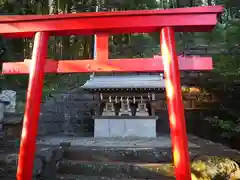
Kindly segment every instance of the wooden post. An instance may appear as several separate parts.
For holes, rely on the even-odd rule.
[[[103,34],[99,33],[101,34],[96,34],[95,39],[96,37],[95,46],[95,54],[94,59],[101,62],[107,62],[108,60],[108,54],[109,56],[108,47],[108,41],[109,35],[107,34]]]
[[[32,171],[34,164],[36,145],[36,139],[38,127],[38,122],[40,110],[40,105],[42,96],[42,92],[44,76],[44,68],[46,59],[48,43],[48,33],[44,32],[37,32],[34,39],[34,44],[32,56],[31,65],[27,95],[27,99],[25,109],[22,132],[20,148],[18,164],[17,175],[17,180],[32,180]]]
[[[164,70],[166,89],[169,117],[171,133],[173,153],[173,155],[175,170],[176,180],[191,180],[190,163],[189,161],[188,144],[185,121],[183,104],[182,99],[180,79],[180,74],[178,60],[176,52],[175,44],[174,31],[172,27],[166,27],[161,30],[160,39],[162,56],[163,58]]]

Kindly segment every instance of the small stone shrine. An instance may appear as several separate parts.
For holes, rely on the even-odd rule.
[[[155,110],[152,105],[154,102],[156,93],[165,91],[165,83],[162,74],[150,74],[152,75],[146,74],[129,75],[125,74],[108,76],[93,76],[81,87],[84,89],[95,94],[99,103],[98,104],[95,110],[94,123],[94,137],[156,137],[156,120],[158,119],[155,114]]]

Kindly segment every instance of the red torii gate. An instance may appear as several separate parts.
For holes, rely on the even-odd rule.
[[[212,59],[209,57],[192,57],[178,58],[176,54],[174,32],[182,32],[209,31],[213,29],[217,22],[217,17],[223,10],[223,6],[207,6],[203,7],[184,8],[161,10],[128,11],[116,12],[81,13],[73,14],[49,15],[2,16],[0,16],[0,34],[6,37],[16,38],[23,37],[34,37],[34,46],[31,60],[24,60],[23,62],[3,63],[3,74],[29,74],[29,83],[24,117],[17,173],[17,180],[32,180],[32,171],[35,153],[36,139],[41,98],[43,85],[44,73],[66,73],[89,72],[160,72],[164,71],[165,76],[168,108],[172,142],[176,179],[181,180],[190,180],[191,178],[187,136],[185,122],[180,83],[179,70],[212,70]],[[162,57],[157,57],[145,59],[108,59],[108,36],[112,34],[140,32],[152,32],[159,31],[161,45]],[[82,34],[86,35],[97,34],[97,53],[94,60],[71,60],[67,61],[61,60],[50,60],[46,59],[49,35],[73,35],[76,34]]]

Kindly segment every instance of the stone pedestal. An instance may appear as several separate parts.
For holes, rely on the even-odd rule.
[[[4,103],[1,103],[0,101],[0,123],[2,122],[4,115],[3,117],[4,109]]]
[[[4,105],[4,101],[3,103],[0,99],[0,138],[2,138],[4,133],[3,130],[3,124],[4,112],[5,108]]]
[[[124,118],[119,116],[117,117],[103,117],[95,118],[94,125],[94,137],[156,137],[156,122],[157,118],[155,117],[128,117]]]

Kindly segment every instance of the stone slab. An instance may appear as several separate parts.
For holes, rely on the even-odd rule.
[[[110,136],[109,127],[109,123],[110,123],[108,119],[105,119],[101,120],[95,119],[94,122],[94,137],[108,137]]]
[[[117,148],[140,148],[138,149],[145,148],[143,149],[152,148],[167,148],[171,147],[171,140],[170,136],[167,135],[154,138],[136,138],[138,137],[133,138],[129,137],[125,138],[103,138],[83,137],[77,137],[57,136],[49,136],[40,138],[37,143],[40,145],[58,145],[62,142],[71,142],[72,147],[73,146],[92,147],[101,147],[106,148],[110,147]],[[189,142],[189,148],[194,148],[199,146],[193,143]]]
[[[59,165],[58,171],[57,169],[58,174],[68,174],[81,175],[90,176],[109,177],[110,180],[112,176],[113,177],[118,177],[123,179],[124,180],[128,177],[130,177],[134,179],[153,179],[157,180],[162,179],[167,180],[171,178],[166,175],[167,174],[163,174],[161,169],[163,169],[159,163],[154,164],[144,163],[136,163],[114,162],[108,162],[105,160],[97,162],[75,161],[67,160],[62,161]],[[173,176],[171,179],[174,180]]]
[[[131,119],[133,120],[127,120],[125,121],[126,131],[124,135],[128,137],[129,136],[148,137],[156,137],[156,119],[148,119],[144,120],[140,119],[141,120],[135,119]]]
[[[110,123],[106,123],[108,124],[103,128],[108,132],[107,136],[104,136],[106,137],[125,137],[126,126],[126,122],[124,122],[128,120],[110,120],[106,119],[106,120],[103,121],[107,121]],[[98,127],[97,128],[97,124],[98,123],[94,124],[94,137],[104,137],[102,133],[101,129],[100,131],[95,131]],[[101,122],[101,120],[98,120],[98,122]],[[97,122],[97,120],[94,121]]]
[[[149,117],[151,118],[131,119],[113,119],[105,118],[107,119],[99,118],[101,119],[96,118],[94,121],[94,137],[156,137],[156,118],[154,117]]]
[[[121,177],[108,177],[100,176],[102,177],[96,176],[92,176],[76,175],[71,175],[61,174],[57,176],[56,180],[123,180],[123,178]],[[141,178],[132,178],[124,177],[124,180],[145,180]],[[164,178],[158,178],[158,180],[167,180],[166,177],[162,177]],[[153,180],[151,179],[147,178],[149,179],[147,180]]]

